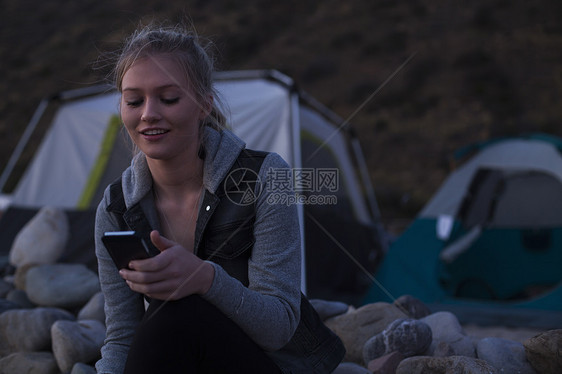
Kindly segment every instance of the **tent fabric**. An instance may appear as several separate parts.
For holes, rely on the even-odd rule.
[[[460,168],[451,174],[420,213],[420,217],[435,218],[440,214],[455,215],[471,181],[478,169],[483,168],[513,171],[524,170],[542,172],[553,175],[557,180],[562,180],[562,160],[556,146],[544,141],[536,140],[510,139],[500,143],[496,143],[484,149]]]
[[[339,156],[350,154],[347,143],[343,137],[339,136],[334,127],[317,113],[307,108],[303,108],[300,112],[300,119],[302,127],[302,132],[301,137],[306,138],[313,144],[309,152],[303,155],[303,165],[310,167],[325,168],[328,166],[325,160],[332,159],[334,163],[330,166],[338,169],[341,174],[340,179],[341,183],[340,185],[339,196],[347,196],[351,199],[354,209],[355,217],[361,222],[365,224],[373,220],[365,206],[363,199],[364,193],[356,193],[362,189],[351,158]],[[325,150],[331,154],[322,157],[317,156],[321,150]],[[353,191],[353,193],[346,193],[346,191]]]
[[[294,165],[294,158],[290,148],[294,141],[291,137],[290,118],[291,111],[290,94],[285,88],[273,82],[255,79],[245,81],[241,85],[239,80],[218,82],[217,88],[221,97],[225,98],[228,104],[223,110],[229,118],[233,130],[237,136],[244,140],[249,148],[258,149],[268,149],[281,155],[290,165]]]
[[[364,179],[366,172],[358,173],[364,163],[359,148],[350,146],[351,136],[346,127],[340,128],[343,121],[327,109],[296,88],[291,79],[275,71],[235,71],[216,74],[215,81],[223,111],[233,132],[246,142],[248,148],[279,153],[295,170],[336,170],[336,190],[306,191],[298,192],[304,197],[328,195],[336,199],[326,204],[299,204],[303,249],[303,289],[312,295],[335,290],[350,297],[350,303],[362,297],[368,286],[356,266],[348,257],[341,257],[342,244],[367,271],[373,271],[385,244],[381,236],[381,224],[375,219],[380,214],[369,209],[370,203],[375,200]],[[102,86],[96,94],[95,89],[87,89],[87,96],[71,93],[63,93],[58,97],[73,97],[61,102],[47,133],[11,197],[10,216],[15,216],[18,209],[28,212],[46,205],[59,207],[74,215],[94,209],[107,185],[121,174],[130,162],[132,146],[122,127],[120,133],[114,133],[118,116],[119,94]],[[324,268],[315,266],[320,260],[330,264],[330,277],[325,277]],[[7,251],[8,240],[2,244],[2,251]],[[332,236],[326,240],[326,231]]]
[[[89,177],[85,184],[86,186],[77,204],[78,209],[85,209],[91,206],[94,193],[104,173],[108,163],[110,160],[112,152],[115,146],[115,142],[121,126],[119,118],[116,116],[112,116],[109,121],[107,128],[100,147],[100,152],[95,163],[91,169]]]
[[[38,208],[45,205],[50,205],[68,208],[75,208],[82,194],[91,169],[95,162],[110,118],[117,110],[118,97],[115,93],[92,98],[88,100],[68,103],[62,110],[58,111],[54,120],[32,161],[12,194],[12,204]]]
[[[562,182],[553,176],[548,174],[535,172],[525,172],[523,173],[518,173],[506,177],[503,194],[496,204],[494,213],[493,220],[490,224],[497,227],[531,227],[535,226],[542,227],[562,227]],[[553,199],[553,196],[561,197]],[[521,196],[526,196],[522,200]]]

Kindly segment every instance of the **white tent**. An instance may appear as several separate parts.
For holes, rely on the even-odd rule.
[[[373,269],[373,254],[380,253],[384,245],[380,239],[383,232],[379,223],[379,213],[358,143],[343,121],[304,93],[297,90],[292,80],[278,71],[225,71],[216,75],[215,83],[222,100],[227,106],[223,109],[235,134],[244,140],[249,148],[277,152],[295,169],[303,170],[311,168],[337,170],[339,185],[329,192],[338,199],[332,206],[299,206],[304,243],[311,247],[311,228],[303,226],[316,224],[322,232],[332,232],[331,223],[338,221],[338,229],[331,241],[333,245],[359,246],[365,248],[349,250],[369,269]],[[11,195],[11,206],[36,209],[46,205],[57,206],[69,210],[90,210],[96,206],[104,188],[128,165],[131,153],[125,136],[123,136],[118,115],[119,94],[106,86],[66,92],[59,95],[60,106],[45,136],[28,167]],[[0,189],[4,185],[24,145],[20,144],[0,179]],[[21,142],[25,143],[47,105],[43,102]],[[334,214],[328,222],[323,213],[328,209]],[[306,260],[311,261],[309,252]],[[308,222],[306,216],[313,220]]]

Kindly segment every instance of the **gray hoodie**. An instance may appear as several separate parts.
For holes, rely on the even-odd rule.
[[[216,306],[243,329],[252,339],[266,351],[274,351],[283,347],[291,338],[299,322],[301,245],[296,205],[273,203],[269,198],[274,191],[270,191],[266,183],[270,170],[290,168],[278,154],[269,154],[264,160],[259,175],[262,186],[256,205],[256,219],[254,225],[255,242],[248,264],[248,288],[229,275],[218,265],[214,263],[215,277],[211,287],[202,297]],[[105,299],[107,337],[101,351],[102,357],[96,364],[97,373],[122,373],[134,332],[145,311],[142,295],[131,291],[119,274],[101,240],[103,232],[120,230],[114,216],[106,211],[109,201],[109,192],[107,188],[97,210],[95,232],[96,251],[101,286]],[[244,147],[244,143],[229,131],[218,132],[206,127],[204,174],[203,182],[205,190],[214,194]],[[138,154],[122,175],[122,187],[127,208],[139,203],[154,230],[160,228],[152,196],[152,179],[144,154]]]

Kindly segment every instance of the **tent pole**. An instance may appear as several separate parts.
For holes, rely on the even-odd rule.
[[[10,158],[0,177],[0,192],[3,191],[4,187],[8,180],[8,179],[16,165],[16,164],[35,129],[39,121],[42,116],[48,105],[49,101],[48,99],[42,99],[38,107],[34,113],[30,121]]]
[[[302,168],[302,156],[300,148],[301,141],[300,134],[299,102],[299,96],[297,92],[291,90],[290,94],[291,110],[291,120],[292,124],[291,128],[293,145],[293,163],[292,167],[298,169]],[[301,291],[305,296],[307,293],[306,270],[305,236],[304,221],[304,208],[302,204],[297,204],[297,210],[300,224],[301,242]]]

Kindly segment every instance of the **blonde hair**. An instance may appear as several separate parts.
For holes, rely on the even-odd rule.
[[[220,109],[221,103],[213,84],[214,64],[210,51],[211,42],[203,44],[196,32],[179,25],[173,26],[159,26],[151,24],[139,28],[128,37],[118,55],[114,67],[112,79],[117,89],[121,92],[123,76],[137,59],[164,54],[171,56],[185,72],[198,101],[203,105],[209,97],[213,98],[211,110],[205,119],[200,123],[200,130],[205,126],[210,126],[218,131],[226,126],[226,118]],[[201,135],[205,131],[200,131]]]

